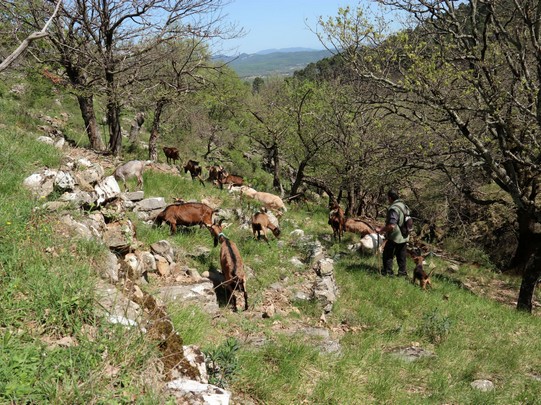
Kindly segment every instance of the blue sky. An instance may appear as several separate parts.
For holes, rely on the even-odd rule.
[[[243,38],[229,40],[223,43],[222,47],[226,54],[247,53],[253,53],[263,50],[277,48],[303,47],[317,49],[323,49],[315,34],[310,31],[307,26],[315,30],[319,16],[327,17],[336,16],[338,8],[349,6],[354,9],[361,3],[367,4],[367,1],[353,0],[232,0],[232,2],[223,9],[223,13],[228,15],[226,20],[243,27],[247,33]]]

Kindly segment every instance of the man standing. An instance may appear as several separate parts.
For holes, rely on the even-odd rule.
[[[398,267],[398,277],[407,277],[406,263],[407,243],[409,240],[409,236],[403,237],[400,227],[404,222],[406,214],[409,214],[409,209],[400,198],[396,190],[392,189],[388,191],[387,195],[390,206],[388,208],[385,226],[375,229],[379,234],[383,234],[386,238],[386,243],[382,254],[383,264],[382,275],[392,277],[394,276],[393,269],[393,260],[396,256]]]

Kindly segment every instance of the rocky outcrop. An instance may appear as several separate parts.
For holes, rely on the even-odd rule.
[[[162,351],[163,373],[169,382],[168,386],[174,397],[186,399],[192,404],[228,403],[230,395],[226,390],[208,384],[204,354],[196,347],[182,345],[182,337],[175,331],[167,312],[167,306],[181,302],[193,302],[204,310],[214,313],[219,309],[212,281],[199,275],[197,271],[176,262],[179,255],[167,240],[154,243],[147,251],[137,239],[135,226],[126,214],[133,211],[141,221],[151,221],[167,205],[163,197],[144,198],[144,192],[121,193],[119,185],[113,176],[104,176],[105,171],[102,166],[87,159],[69,160],[62,165],[62,170],[44,169],[26,178],[23,183],[38,199],[45,199],[54,192],[60,193],[60,198],[55,201],[48,201],[37,208],[58,213],[61,223],[79,238],[96,240],[106,245],[110,252],[98,267],[101,280],[96,287],[98,300],[97,314],[110,322],[139,329],[153,339],[157,340]],[[159,287],[154,297],[139,287],[148,282],[150,275],[169,281],[166,286]]]

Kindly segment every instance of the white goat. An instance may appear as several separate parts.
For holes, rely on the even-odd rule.
[[[270,193],[262,192],[256,192],[253,197],[254,199],[260,201],[268,209],[276,211],[280,211],[282,213],[288,211],[284,203],[280,197]]]
[[[146,161],[134,160],[133,161],[129,161],[121,165],[116,168],[113,174],[117,181],[121,180],[124,185],[125,191],[128,191],[126,180],[132,177],[137,177],[137,187],[141,189],[143,188],[143,172],[146,165],[147,165],[153,162],[149,160]]]

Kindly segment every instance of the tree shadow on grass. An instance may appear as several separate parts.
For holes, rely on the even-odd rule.
[[[380,266],[379,264],[354,263],[353,263],[346,265],[344,268],[346,272],[351,273],[358,272],[360,271],[365,272],[369,274],[380,275],[381,271]]]

